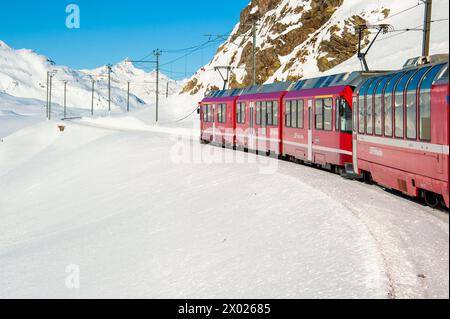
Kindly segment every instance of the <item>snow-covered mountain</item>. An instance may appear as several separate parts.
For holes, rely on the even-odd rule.
[[[156,95],[156,71],[146,72],[143,70],[138,68],[127,59],[117,64],[112,66],[112,86],[125,91],[127,90],[127,83],[130,82],[130,91],[148,104],[154,103]],[[176,81],[161,73],[159,79],[160,94],[161,96],[172,95],[180,91],[183,82]],[[83,73],[89,76],[104,78],[108,77],[108,70],[106,65],[93,70],[82,70]]]
[[[423,24],[424,4],[415,0],[256,0],[252,0],[242,12],[240,20],[226,41],[221,45],[212,61],[197,72],[184,86],[182,93],[200,94],[209,89],[221,88],[223,84],[222,77],[213,69],[217,66],[233,66],[230,81],[231,87],[249,86],[252,80],[251,70],[252,66],[252,20],[257,19],[257,80],[259,84],[277,81],[296,80],[305,77],[311,77],[324,73],[338,72],[344,69],[350,71],[360,69],[360,63],[356,56],[357,52],[358,36],[354,26],[365,24],[391,24],[393,32],[380,36],[367,57],[370,67],[374,69],[383,69],[400,68],[408,58],[421,55],[422,32],[418,29]],[[449,53],[449,29],[448,20],[449,0],[434,0],[433,5],[433,16],[431,53]],[[366,44],[375,36],[365,31],[364,42]],[[417,30],[402,31],[408,28]]]
[[[108,108],[108,91],[107,68],[103,67],[93,70],[75,70],[66,66],[57,65],[50,59],[31,50],[15,50],[0,40],[0,93],[5,93],[13,97],[34,99],[45,101],[47,89],[46,84],[47,72],[55,70],[56,74],[53,80],[52,99],[54,103],[62,105],[64,100],[64,81],[67,81],[67,103],[70,108],[90,109],[92,96],[92,79],[95,80],[94,106],[96,110],[104,110]],[[112,108],[125,110],[127,102],[127,81],[131,82],[130,93],[130,103],[132,108],[153,103],[155,99],[156,84],[154,72],[146,72],[135,67],[130,63],[123,62],[113,66],[111,89]],[[161,97],[166,95],[166,83],[169,83],[169,94],[173,94],[179,90],[180,84],[161,74]]]

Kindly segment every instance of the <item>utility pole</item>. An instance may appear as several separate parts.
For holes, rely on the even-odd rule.
[[[128,81],[127,86],[127,112],[130,112],[130,81]]]
[[[94,114],[94,95],[95,83],[95,79],[92,79],[92,93],[91,108],[91,116],[95,115]]]
[[[52,73],[50,73],[49,80],[50,83],[49,88],[49,101],[48,116],[48,120],[51,120],[51,113],[52,97],[52,82],[54,74]]]
[[[64,81],[64,119],[66,119],[67,115],[67,81]]]
[[[156,125],[158,125],[159,121],[159,73],[160,71],[159,58],[162,53],[159,49],[154,50],[154,54],[156,58]]]
[[[430,48],[431,28],[432,6],[432,0],[422,0],[425,4],[425,18],[423,36],[423,41],[422,56],[427,58],[430,54]]]
[[[156,64],[156,124],[158,124],[159,120],[159,82],[160,64],[159,57],[161,56],[162,52],[161,50],[157,49],[153,51],[153,55],[156,57],[156,61],[135,60],[127,60],[127,62],[132,63],[152,63]]]
[[[51,103],[52,97],[51,98],[52,91],[52,87],[51,89],[52,83],[52,79],[54,75],[58,72],[58,70],[55,70],[51,71],[47,71],[47,105],[46,109],[47,113],[46,115],[47,119],[50,119],[50,113]]]
[[[47,74],[47,78],[46,95],[46,118],[48,119],[49,102],[49,77],[50,73],[48,70]]]
[[[256,18],[253,19],[252,30],[253,39],[252,52],[252,85],[255,86],[256,84],[256,36],[257,22]]]
[[[111,112],[111,77],[112,65],[110,64],[107,65],[108,73],[108,111]]]
[[[169,96],[169,80],[166,84],[166,100]]]

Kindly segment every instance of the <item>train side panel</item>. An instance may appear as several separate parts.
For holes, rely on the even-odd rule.
[[[384,121],[381,134],[377,135],[375,131],[377,125],[376,96],[360,92],[358,97],[359,103],[358,110],[365,115],[358,118],[358,128],[356,137],[357,145],[357,166],[360,171],[368,173],[377,184],[396,190],[413,197],[426,196],[423,194],[436,194],[442,197],[447,207],[449,206],[449,155],[448,84],[433,85],[428,89],[425,82],[431,81],[428,77],[437,76],[442,66],[428,66],[423,68],[403,72],[398,78],[393,77],[394,85],[387,84],[382,99]],[[392,103],[392,113],[386,112],[391,106],[387,101]],[[368,127],[373,128],[370,133]]]

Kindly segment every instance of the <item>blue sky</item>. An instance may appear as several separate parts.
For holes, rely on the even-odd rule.
[[[2,1],[0,12],[0,39],[14,48],[28,48],[52,58],[56,63],[80,69],[97,67],[109,63],[116,63],[126,58],[139,59],[151,53],[153,49],[173,50],[189,47],[203,43],[209,39],[204,34],[223,34],[229,32],[238,21],[241,10],[248,4],[249,0],[216,1],[206,0],[183,1],[179,0],[166,1],[162,0],[155,1],[121,0],[117,1],[99,0],[79,0],[71,1],[51,0],[29,1]],[[182,78],[194,71],[211,58],[220,43],[218,42],[178,61],[164,66],[166,71],[172,71],[173,77]],[[75,3],[80,7],[81,20],[81,29],[68,29],[65,24],[67,15],[65,11],[67,4]],[[162,63],[166,63],[176,59],[185,53],[167,53],[161,57]]]

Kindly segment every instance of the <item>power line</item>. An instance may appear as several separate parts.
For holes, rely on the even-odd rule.
[[[181,60],[187,57],[200,50],[201,49],[208,48],[216,45],[218,41],[218,40],[222,40],[220,39],[216,39],[207,43],[213,43],[210,45],[204,46],[196,48],[179,57],[172,60],[161,65],[162,66],[170,65],[171,64]]]
[[[394,17],[402,14],[412,10],[422,5],[423,5],[423,3],[419,3],[415,5],[400,11],[394,14],[390,15],[387,17],[377,22],[382,22],[386,20],[390,19]]]
[[[378,42],[383,41],[397,37],[402,35],[408,32],[415,31],[423,31],[423,24],[422,24],[412,28],[401,29],[392,31],[390,32],[400,32],[396,34],[382,39],[378,40]],[[442,19],[432,20],[431,23],[443,22],[444,21],[449,21],[448,17],[444,19]]]

